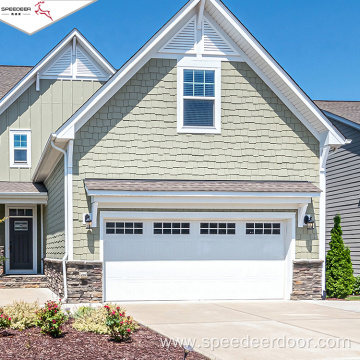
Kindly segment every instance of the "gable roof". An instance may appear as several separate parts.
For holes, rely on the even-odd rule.
[[[0,99],[18,83],[33,67],[31,66],[20,66],[4,65],[0,65]]]
[[[105,58],[77,29],[74,29],[64,38],[37,64],[23,77],[0,99],[0,115],[27,89],[35,82],[39,73],[45,68],[64,51],[64,49],[76,39],[80,44],[103,68],[110,77],[115,73],[115,69]]]
[[[118,70],[116,74],[112,77],[79,108],[51,137],[56,142],[62,143],[75,137],[75,133],[153,57],[167,57],[162,52],[166,46],[195,16],[196,22],[206,20],[211,21],[213,27],[219,30],[225,36],[240,58],[247,63],[281,100],[289,109],[309,130],[323,146],[339,147],[346,143],[345,137],[334,127],[330,121],[277,62],[270,55],[247,29],[230,11],[220,0],[189,0],[149,41]],[[39,164],[33,178],[42,182],[44,172],[51,171],[51,165]],[[49,142],[43,153],[42,159],[46,162],[55,157],[50,154],[54,151]],[[204,27],[196,25],[198,31],[204,31]],[[183,56],[196,56],[196,54],[183,54]],[[177,53],[175,57],[170,58],[180,58]]]
[[[320,109],[325,111],[347,119],[359,125],[360,125],[360,101],[336,101],[318,100],[313,101]]]
[[[178,30],[195,14],[199,13],[203,9],[216,25],[236,44],[238,53],[275,93],[293,113],[297,116],[319,141],[326,137],[325,144],[329,145],[340,146],[345,143],[345,139],[339,131],[333,127],[331,123],[294,81],[281,67],[261,45],[246,28],[229,10],[220,0],[191,0],[140,49],[126,64],[67,121],[56,133],[56,137],[73,139],[76,131],[86,122],[152,57],[156,55]]]

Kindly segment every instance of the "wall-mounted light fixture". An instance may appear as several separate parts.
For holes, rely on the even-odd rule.
[[[85,214],[84,219],[84,220],[86,224],[86,229],[89,229],[87,230],[91,229],[92,225],[92,221],[91,214]]]
[[[304,220],[304,224],[307,225],[307,229],[312,230],[314,229],[314,222],[312,218],[313,217],[309,215],[305,215]]]

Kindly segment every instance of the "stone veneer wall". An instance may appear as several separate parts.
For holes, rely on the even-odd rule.
[[[291,295],[292,300],[322,300],[322,270],[323,260],[295,260],[293,263],[293,291]]]
[[[66,261],[67,279],[68,303],[102,302],[102,262],[76,261]],[[49,289],[51,290],[61,298],[64,297],[62,264],[62,261],[45,259],[44,266],[45,275],[47,276]],[[80,279],[80,273],[83,272],[87,274],[87,279],[85,280]]]

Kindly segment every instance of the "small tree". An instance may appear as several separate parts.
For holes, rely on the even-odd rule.
[[[344,298],[353,293],[354,277],[350,253],[350,249],[345,246],[342,238],[341,219],[340,215],[336,215],[334,218],[334,226],[331,232],[331,240],[329,245],[330,247],[326,257],[326,292],[329,297]]]

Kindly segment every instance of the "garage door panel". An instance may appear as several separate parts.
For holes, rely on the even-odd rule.
[[[269,235],[245,234],[245,222],[236,222],[236,234],[201,234],[200,222],[186,220],[190,225],[190,234],[155,234],[154,220],[143,220],[143,234],[118,234],[106,235],[104,241],[104,255],[105,301],[148,300],[244,299],[280,299],[284,298],[285,276],[285,244],[283,231],[279,234]]]
[[[285,260],[285,255],[284,246],[282,237],[279,236],[275,239],[236,237],[230,240],[220,236],[215,239],[202,238],[196,241],[192,238],[185,240],[181,239],[181,235],[170,238],[166,237],[159,241],[145,235],[143,235],[144,239],[125,237],[120,239],[106,239],[105,251],[108,261],[115,261],[120,260],[124,261],[181,260],[266,260],[270,258],[274,260]]]
[[[131,300],[166,300],[207,299],[249,299],[278,298],[283,296],[283,269],[284,263],[280,261],[265,261],[261,262],[247,261],[208,261],[204,262],[196,261],[185,261],[165,262],[107,262],[105,270],[107,274],[106,286],[107,290],[106,301]],[[176,278],[176,285],[173,283]]]

